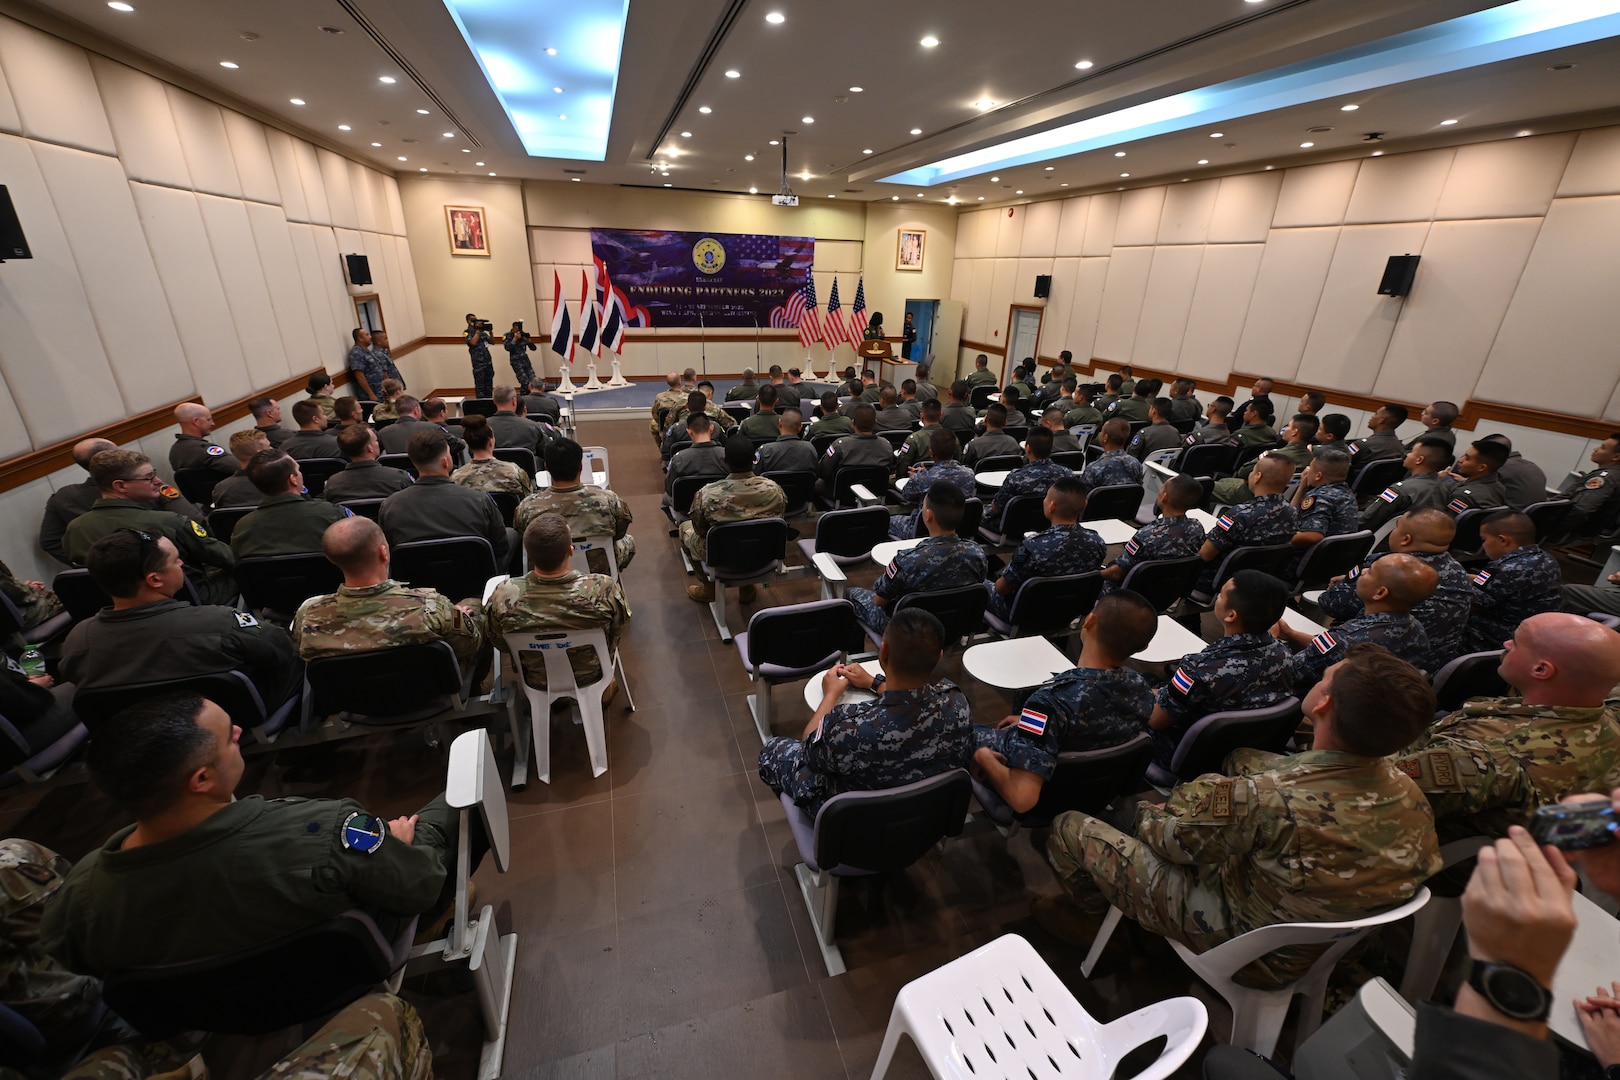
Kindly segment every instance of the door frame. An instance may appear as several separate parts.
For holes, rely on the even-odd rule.
[[[379,296],[375,291],[370,293],[352,294],[351,298],[357,326],[366,326],[366,320],[362,314],[362,307],[368,303],[375,303],[380,326],[375,328],[387,333],[386,318]]]
[[[1037,316],[1036,343],[1037,341],[1036,358],[1038,364],[1038,345],[1044,312],[1044,306],[1010,304],[1007,326],[1004,343],[1001,385],[1005,386],[1010,376],[1009,364],[1013,358],[1013,330],[1017,320],[1017,314],[1021,311],[1035,312]]]

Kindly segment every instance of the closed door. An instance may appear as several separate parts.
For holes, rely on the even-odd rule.
[[[1008,350],[1004,364],[1003,379],[1009,378],[1012,368],[1027,357],[1035,357],[1041,320],[1040,309],[1015,308],[1012,312],[1011,327],[1008,339]]]

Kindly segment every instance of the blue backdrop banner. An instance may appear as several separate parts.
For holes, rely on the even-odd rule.
[[[769,327],[769,313],[808,283],[814,258],[814,237],[664,231],[592,230],[592,254],[606,269],[613,287],[624,294],[632,308],[646,308],[653,327]]]

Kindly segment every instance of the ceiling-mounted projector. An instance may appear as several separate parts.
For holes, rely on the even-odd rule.
[[[797,196],[792,194],[778,194],[772,196],[771,200],[774,205],[779,206],[796,207],[800,204]]]

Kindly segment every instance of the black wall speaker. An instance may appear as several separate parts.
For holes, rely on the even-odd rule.
[[[349,254],[344,256],[348,280],[351,285],[361,286],[372,284],[367,255]]]
[[[1052,278],[1051,275],[1037,275],[1035,279],[1034,294],[1035,298],[1049,298]]]
[[[31,259],[32,256],[7,188],[0,184],[0,262],[12,259]]]
[[[1421,256],[1408,254],[1389,257],[1378,290],[1379,294],[1391,296],[1405,296],[1410,293]]]

